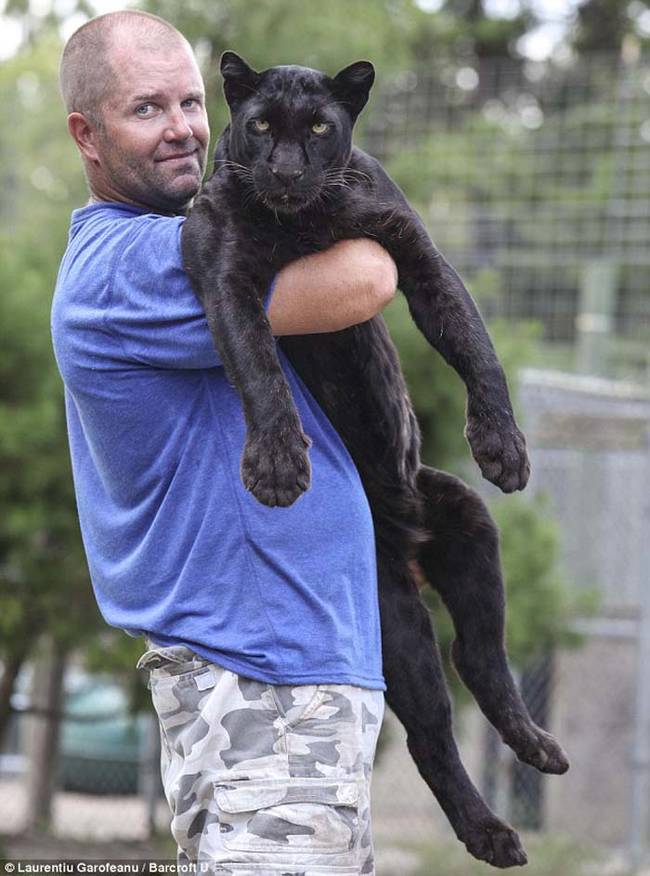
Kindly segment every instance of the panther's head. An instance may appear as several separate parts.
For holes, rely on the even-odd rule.
[[[249,186],[257,199],[276,211],[296,213],[346,182],[344,170],[350,158],[352,130],[357,117],[365,105],[374,80],[374,68],[370,62],[360,61],[348,66],[332,78],[316,70],[297,66],[278,66],[258,73],[236,54],[229,51],[222,54],[221,65],[226,99],[230,108],[229,160],[231,169]]]

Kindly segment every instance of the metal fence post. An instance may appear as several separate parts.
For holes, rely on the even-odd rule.
[[[139,792],[146,805],[147,834],[150,839],[156,834],[156,811],[159,794],[160,780],[160,726],[154,714],[148,714],[147,719],[146,732],[140,754],[139,785]]]
[[[639,596],[636,705],[631,798],[630,829],[628,848],[630,859],[635,872],[641,867],[649,850],[650,806],[650,437],[649,433],[646,460],[646,503],[644,511],[644,524],[646,533],[640,558],[645,579],[642,583]]]
[[[612,321],[621,265],[610,257],[605,256],[588,261],[583,267],[580,280],[579,310],[576,316],[576,367],[581,373],[599,375],[606,373],[608,364],[608,341],[613,329]]]

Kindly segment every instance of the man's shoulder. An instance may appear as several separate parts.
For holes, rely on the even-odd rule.
[[[138,221],[139,215],[116,204],[108,203],[94,203],[72,212],[67,246],[62,259],[57,280],[57,294],[65,293],[69,296],[77,290],[89,291],[89,284],[96,285],[101,276],[106,272],[110,272],[110,265],[115,253],[126,245],[136,229],[134,222]]]
[[[184,218],[159,215],[130,205],[111,202],[100,202],[73,211],[67,248],[63,256],[57,281],[57,294],[70,298],[80,294],[96,296],[100,285],[112,282],[117,272],[136,270],[140,267],[145,271],[153,269],[163,261],[176,268],[180,259],[179,233]]]
[[[60,267],[52,308],[52,336],[61,371],[71,380],[80,378],[73,369],[84,368],[83,381],[88,379],[88,371],[112,363],[149,364],[155,367],[213,367],[219,363],[205,319],[205,315],[184,271],[180,246],[180,234],[183,218],[158,215],[124,205],[94,204],[73,213],[69,242]]]
[[[176,236],[185,217],[171,217],[158,214],[131,205],[114,202],[98,202],[74,211],[71,218],[69,241],[66,253],[74,256],[83,251],[94,250],[99,257],[108,249],[116,246],[127,245],[131,239],[151,235]]]

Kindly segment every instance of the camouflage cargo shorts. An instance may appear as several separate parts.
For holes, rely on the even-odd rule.
[[[196,866],[197,872],[263,876],[309,876],[375,874],[370,819],[370,782],[374,755],[384,707],[383,692],[344,684],[272,685],[243,677],[205,660],[183,646],[160,647],[151,645],[136,665],[149,671],[149,685],[161,732],[161,771],[164,789],[172,814],[171,830],[178,847],[177,863]]]

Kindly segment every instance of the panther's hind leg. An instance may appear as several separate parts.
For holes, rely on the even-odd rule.
[[[452,657],[458,673],[485,715],[519,759],[546,773],[564,774],[569,765],[566,755],[555,739],[533,722],[512,677],[507,660],[504,635],[505,613],[505,598],[500,566],[497,529],[482,499],[459,479],[423,465],[419,470],[417,484],[423,499],[423,523],[431,538],[419,547],[418,563],[426,579],[440,594],[453,620],[456,636],[452,649]]]
[[[389,559],[380,549],[378,557],[379,591],[382,626],[382,651],[387,689],[386,700],[406,729],[409,750],[420,772],[445,812],[457,836],[475,857],[501,868],[526,864],[526,857],[516,832],[491,812],[472,783],[463,766],[453,736],[450,702],[428,613],[419,597],[416,585],[406,562],[398,558]]]

